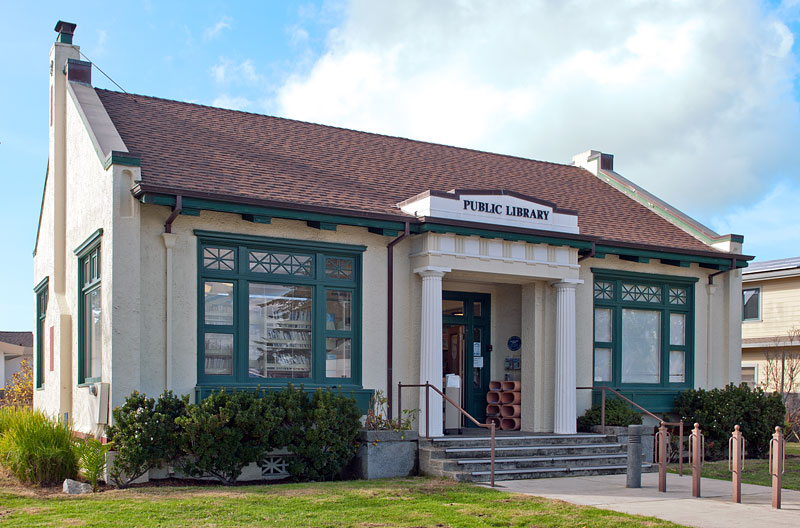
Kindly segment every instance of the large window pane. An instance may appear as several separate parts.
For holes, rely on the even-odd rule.
[[[84,348],[85,352],[84,357],[85,362],[84,371],[85,378],[101,377],[102,326],[101,289],[98,287],[90,292],[86,293],[84,299],[85,343]]]
[[[596,308],[594,312],[594,340],[598,342],[612,342],[611,309],[605,308]]]
[[[351,330],[352,293],[349,291],[331,290],[327,290],[326,295],[326,330],[338,330],[347,331]]]
[[[233,351],[234,345],[233,335],[229,334],[213,333],[205,333],[204,340],[204,364],[205,374],[210,375],[233,375]]]
[[[442,314],[446,316],[449,315],[459,316],[463,316],[465,312],[464,302],[459,300],[450,300],[444,299],[442,302]]]
[[[681,383],[685,382],[685,352],[673,350],[670,352],[669,383]]]
[[[307,286],[250,283],[249,288],[249,378],[310,378],[312,374],[312,288]]]
[[[233,283],[227,282],[206,282],[204,286],[205,304],[205,324],[210,325],[233,325],[234,312],[233,287]]]
[[[351,338],[326,338],[326,377],[331,378],[351,378]]]
[[[679,313],[670,313],[670,345],[677,346],[681,346],[685,345],[685,314]]]
[[[757,287],[752,289],[745,289],[742,291],[743,295],[743,320],[756,320],[760,318],[759,307],[759,303],[760,291]]]
[[[610,382],[612,379],[612,350],[608,348],[595,348],[594,355],[594,382]]]
[[[656,384],[660,382],[661,319],[661,312],[646,310],[622,309],[622,383],[639,383]]]

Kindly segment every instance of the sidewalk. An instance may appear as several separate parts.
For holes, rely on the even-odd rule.
[[[763,486],[742,484],[742,504],[736,504],[731,501],[731,481],[701,479],[701,498],[696,499],[691,496],[691,474],[680,477],[676,474],[667,474],[667,493],[659,493],[657,486],[657,473],[643,473],[641,489],[626,489],[626,474],[619,475],[500,481],[496,483],[499,490],[543,497],[627,513],[651,516],[688,526],[729,528],[735,526],[800,527],[800,491],[782,490],[782,510],[774,510],[771,506],[771,489]]]

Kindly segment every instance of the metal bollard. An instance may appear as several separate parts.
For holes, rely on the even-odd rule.
[[[740,430],[740,425],[735,425],[734,431],[729,441],[729,469],[732,473],[732,500],[736,503],[741,503],[741,480],[746,450],[745,447],[745,439]]]
[[[656,434],[656,460],[659,465],[658,488],[658,492],[666,492],[667,454],[667,444],[669,436],[664,422],[662,422]]]
[[[704,463],[704,438],[699,427],[699,423],[695,423],[694,428],[689,438],[690,460],[692,467],[692,496],[699,498],[701,495],[701,477],[702,467]]]
[[[772,506],[777,509],[781,509],[781,494],[782,478],[785,467],[785,443],[781,427],[777,426],[770,442],[769,465],[772,478]]]
[[[642,451],[641,436],[643,426],[639,425],[628,425],[628,432],[627,467],[627,473],[626,488],[641,488]]]

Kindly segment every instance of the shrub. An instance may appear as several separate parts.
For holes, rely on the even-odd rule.
[[[188,402],[188,396],[179,398],[169,390],[160,396],[157,401],[137,392],[132,393],[126,400],[124,405],[113,410],[114,424],[106,433],[118,452],[109,473],[112,482],[120,488],[124,488],[151,469],[174,461],[180,455],[180,427],[177,423],[177,419],[185,415]]]
[[[183,429],[182,448],[185,456],[180,463],[181,469],[190,476],[211,475],[227,486],[235,483],[245,465],[261,460],[266,452],[272,450],[276,427],[284,418],[285,412],[275,404],[275,397],[263,391],[252,392],[244,391],[232,393],[222,391],[212,394],[199,404],[189,406],[186,415],[176,420]]]
[[[605,425],[610,426],[619,426],[636,425],[642,423],[642,417],[626,402],[618,398],[606,398]],[[589,431],[593,425],[601,425],[601,404],[596,404],[586,411],[584,415],[578,418],[577,427],[579,431]]]
[[[58,483],[67,478],[76,478],[78,466],[78,456],[70,425],[60,421],[55,421],[40,411],[21,408],[3,412],[3,426],[5,430],[0,437],[0,462],[23,484],[49,485]]]
[[[360,413],[354,399],[332,391],[318,389],[309,401],[303,393],[290,386],[281,393],[290,401],[301,401],[302,419],[302,427],[296,427],[296,422],[291,429],[295,434],[288,444],[288,451],[294,455],[289,465],[289,471],[295,478],[313,480],[329,480],[340,476],[343,469],[354,456],[356,449],[355,439],[360,425]]]
[[[19,371],[13,374],[12,380],[4,389],[0,398],[0,408],[5,407],[32,407],[33,397],[33,371],[31,363],[26,360],[22,360]]]
[[[79,464],[81,472],[91,485],[93,493],[98,490],[98,483],[106,467],[106,455],[113,445],[109,444],[102,444],[99,439],[89,438],[85,442],[77,444],[79,456]]]
[[[681,392],[676,399],[676,412],[681,415],[681,419],[691,427],[698,422],[705,436],[705,457],[711,461],[727,458],[728,440],[736,424],[740,425],[745,438],[748,458],[764,458],[768,452],[770,439],[775,427],[784,423],[785,407],[780,395],[776,393],[769,394],[758,388],[751,390],[747,384],[743,383],[737,387],[733,383],[724,388],[707,391],[703,389],[692,389]]]

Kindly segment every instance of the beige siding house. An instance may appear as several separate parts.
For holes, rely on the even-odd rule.
[[[418,390],[405,390],[399,402],[397,382],[442,384],[458,377],[461,403],[477,420],[487,420],[486,394],[491,381],[520,381],[522,430],[574,434],[577,417],[599,394],[590,387],[612,386],[653,411],[670,411],[676,393],[691,387],[718,387],[741,378],[741,271],[751,258],[742,254],[742,236],[716,234],[615,172],[613,156],[589,149],[563,165],[93,88],[91,63],[83,62],[72,40],[75,25],[60,22],[50,57],[50,155],[33,266],[37,298],[37,337],[48,352],[46,362],[36,361],[35,407],[71,419],[79,431],[100,436],[111,419],[109,412],[135,390],[154,395],[169,389],[197,400],[218,389],[303,385],[306,390],[333,386],[357,399],[363,409],[376,389],[388,395],[393,410],[426,407]],[[432,436],[443,434],[442,401],[434,394],[416,424],[430,420]]]
[[[30,364],[33,359],[33,334],[30,332],[18,332],[0,331],[0,390],[11,382],[15,373],[19,371],[22,361],[26,361]]]
[[[800,392],[800,257],[754,262],[743,272],[742,379],[754,386],[758,385],[769,391]]]

